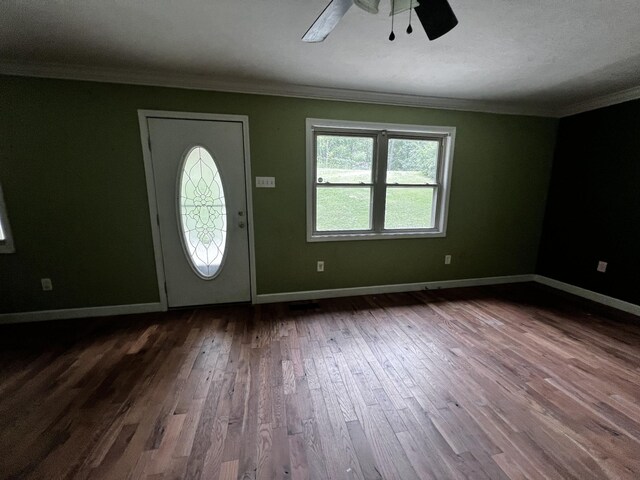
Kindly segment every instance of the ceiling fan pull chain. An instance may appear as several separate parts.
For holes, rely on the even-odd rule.
[[[406,30],[406,32],[407,34],[411,34],[413,31],[412,24],[411,26],[412,15],[412,11],[413,9],[412,4],[413,0],[410,1],[410,5],[409,12],[410,10],[409,20],[409,24]]]
[[[391,17],[392,19],[391,32],[389,36],[389,40],[392,41],[396,40],[395,39],[394,26],[394,20],[395,12],[394,14],[395,8],[395,0],[391,0],[391,4],[392,12]]]

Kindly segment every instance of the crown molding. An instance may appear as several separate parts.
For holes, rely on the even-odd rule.
[[[238,81],[212,78],[204,75],[196,75],[102,68],[77,65],[49,64],[38,64],[0,61],[0,75],[6,75],[138,85],[249,94],[351,102],[474,112],[561,118],[633,100],[640,99],[640,86],[627,89],[567,105],[557,107],[524,105],[513,102],[508,103],[488,100],[475,100],[402,94],[291,84]]]
[[[553,117],[558,117],[556,109],[484,100],[474,100],[389,93],[302,85],[222,80],[200,75],[149,72],[145,71],[121,70],[73,65],[51,64],[33,64],[13,62],[0,62],[0,75],[8,75],[138,85],[203,90],[236,93],[289,97],[387,105],[502,114]]]
[[[640,99],[640,86],[638,86],[616,92],[593,98],[585,101],[572,104],[564,108],[558,109],[557,113],[560,118],[575,115],[581,113],[622,103],[629,101]]]

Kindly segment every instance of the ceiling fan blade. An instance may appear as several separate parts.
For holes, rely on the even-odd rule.
[[[419,6],[415,7],[414,9],[429,39],[434,40],[445,34],[454,28],[459,23],[452,9],[447,0],[422,0]]]
[[[353,4],[353,0],[332,0],[326,7],[307,31],[302,38],[303,41],[312,43],[324,41],[329,34],[336,26],[341,19]]]

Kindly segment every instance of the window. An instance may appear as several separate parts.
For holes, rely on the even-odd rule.
[[[12,253],[15,251],[14,248],[11,233],[9,226],[3,195],[1,185],[0,186],[0,253]]]
[[[455,134],[455,127],[436,127],[307,119],[307,241],[318,241],[392,238],[441,237],[446,235],[447,208]]]

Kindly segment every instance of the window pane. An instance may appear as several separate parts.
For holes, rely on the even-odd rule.
[[[224,190],[218,169],[212,156],[204,147],[196,146],[191,149],[184,161],[180,173],[179,208],[180,216],[179,221],[183,236],[183,241],[188,260],[201,277],[206,279],[213,278],[220,269],[225,252],[227,236],[227,216]]]
[[[369,137],[326,135],[318,135],[316,147],[317,163],[317,183],[324,183],[371,183],[372,178],[373,138]]]
[[[331,187],[325,188],[318,186],[316,208],[317,213],[316,222],[316,231],[365,230],[371,229],[371,187],[365,187]]]
[[[425,187],[388,187],[386,194],[385,229],[433,228],[434,224],[433,205],[435,193],[435,188]]]
[[[437,166],[439,147],[439,142],[432,140],[424,140],[404,139],[390,138],[388,144],[388,152],[387,183],[414,184],[436,183],[437,175]]]

